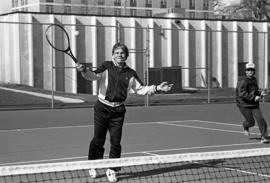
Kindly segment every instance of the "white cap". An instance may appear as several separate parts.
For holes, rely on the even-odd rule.
[[[246,65],[246,69],[250,68],[255,70],[255,64],[253,63],[247,63]]]

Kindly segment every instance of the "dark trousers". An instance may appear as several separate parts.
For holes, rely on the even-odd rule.
[[[244,129],[249,129],[249,128],[254,126],[255,124],[255,120],[256,119],[261,135],[261,137],[267,137],[268,135],[267,123],[266,122],[259,107],[251,108],[239,107],[240,112],[241,112],[245,119],[245,122],[244,120],[243,125]],[[255,117],[255,119],[253,118]]]
[[[89,160],[98,159],[102,159],[104,155],[104,146],[106,138],[107,131],[109,131],[110,135],[110,143],[111,145],[109,154],[109,158],[120,158],[121,154],[121,145],[122,129],[126,110],[124,105],[122,105],[118,107],[111,107],[104,104],[99,101],[97,101],[94,107],[94,134],[93,139],[92,139],[90,144],[88,158]]]

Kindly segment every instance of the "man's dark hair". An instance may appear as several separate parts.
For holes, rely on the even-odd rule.
[[[130,56],[129,55],[129,51],[126,45],[122,43],[117,43],[113,46],[112,50],[112,53],[113,55],[115,50],[120,48],[126,53],[126,57]]]

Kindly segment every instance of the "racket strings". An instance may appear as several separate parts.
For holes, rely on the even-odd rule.
[[[53,24],[49,26],[46,31],[46,38],[49,44],[55,49],[59,51],[65,52],[69,50],[70,48],[70,42],[69,37],[67,33],[64,28],[56,24]]]

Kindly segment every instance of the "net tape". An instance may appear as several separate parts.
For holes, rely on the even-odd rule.
[[[225,159],[238,158],[246,158],[256,156],[270,156],[270,148],[257,148],[255,149],[247,149],[224,151],[218,151],[199,153],[188,153],[168,155],[146,156],[133,157],[114,159],[95,160],[87,161],[62,162],[56,163],[48,163],[38,164],[24,165],[4,166],[0,167],[0,176],[18,175],[27,174],[33,174],[54,172],[58,172],[78,170],[85,170],[93,168],[98,169],[104,168],[121,167],[134,166],[150,164],[152,165],[159,164],[163,164],[181,162],[191,162],[213,160]],[[262,175],[270,178],[270,174]],[[266,162],[266,163],[270,164],[270,162]]]

